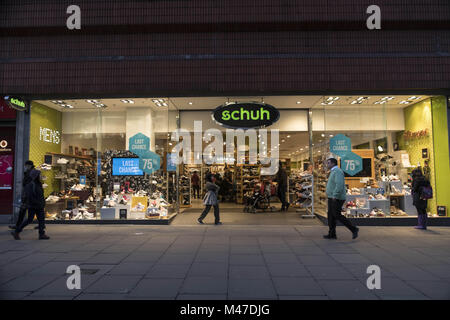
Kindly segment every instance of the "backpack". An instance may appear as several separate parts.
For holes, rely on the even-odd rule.
[[[420,197],[423,200],[427,200],[433,198],[433,191],[432,187],[428,185],[429,186],[424,186],[421,188]]]

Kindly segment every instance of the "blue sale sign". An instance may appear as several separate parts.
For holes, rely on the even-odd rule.
[[[341,157],[345,156],[347,154],[352,152],[351,149],[351,139],[342,134],[338,134],[331,138],[330,141],[330,152],[331,152]]]
[[[346,173],[349,175],[353,176],[362,171],[363,167],[363,163],[362,158],[358,155],[352,152],[351,152],[340,158],[342,159],[341,160],[341,169]]]
[[[160,169],[160,156],[157,154],[149,150],[140,154],[139,155],[139,169],[148,174],[152,174],[155,170],[156,171]]]
[[[140,154],[150,150],[150,138],[141,133],[139,133],[129,138],[129,151],[130,151],[139,156]]]

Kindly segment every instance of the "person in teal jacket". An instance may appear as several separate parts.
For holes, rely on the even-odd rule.
[[[326,239],[337,239],[336,232],[336,221],[338,220],[351,231],[353,235],[353,239],[357,238],[359,229],[351,224],[351,223],[346,217],[341,214],[342,207],[346,200],[346,194],[345,179],[343,171],[337,165],[337,160],[331,157],[327,159],[327,167],[330,171],[330,173],[326,189],[326,193],[328,198],[328,210],[327,212],[329,229],[329,233],[323,237]]]

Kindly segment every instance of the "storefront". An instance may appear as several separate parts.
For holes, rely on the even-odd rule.
[[[278,156],[289,176],[287,200],[290,204],[289,214],[295,215],[302,224],[302,217],[313,215],[326,216],[325,189],[327,173],[324,167],[325,158],[332,152],[337,156],[346,174],[347,198],[343,211],[349,217],[362,219],[401,218],[418,216],[412,204],[410,172],[419,165],[431,182],[435,195],[428,205],[429,215],[433,217],[444,216],[449,205],[446,195],[448,170],[447,98],[440,96],[303,96],[152,98],[45,100],[33,101],[30,109],[29,157],[43,173],[45,191],[47,220],[56,223],[168,223],[188,209],[200,212],[201,200],[195,199],[190,177],[196,170],[201,180],[200,196],[204,194],[203,185],[207,172],[219,174],[222,187],[220,198],[227,208],[238,209],[244,216],[256,212],[278,210],[281,205],[276,197],[269,197],[270,206],[248,206],[248,202],[260,188],[274,179],[260,162],[249,164],[249,151],[256,141],[258,157],[265,152],[269,158]],[[276,109],[277,118],[265,127],[269,135],[264,146],[258,133],[255,142],[246,136],[243,145],[233,144],[232,154],[227,153],[227,134],[231,127],[214,119],[214,112],[218,106],[252,102],[256,105],[270,105]],[[183,164],[174,164],[171,154],[179,141],[173,137],[178,129],[188,132],[190,145],[201,144],[201,151],[186,152]],[[224,155],[213,163],[206,164],[208,146],[218,138],[210,139],[214,132],[219,132]],[[347,144],[350,155],[340,153],[338,146]],[[245,151],[244,164],[236,164],[240,151]],[[272,130],[278,131],[278,138],[272,137]],[[361,161],[355,167],[351,160]]]

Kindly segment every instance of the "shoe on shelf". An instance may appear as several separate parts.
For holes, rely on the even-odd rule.
[[[20,234],[15,231],[12,231],[11,234],[14,238],[16,240],[21,240],[20,236],[18,235]]]
[[[42,235],[39,235],[39,240],[48,240],[51,238],[45,234]]]
[[[326,239],[337,239],[337,237],[338,236],[334,235],[335,236],[331,235],[327,234],[329,235],[324,235],[323,238]]]
[[[355,228],[357,229],[353,232],[352,233],[352,239],[356,239],[358,236],[359,228]]]

